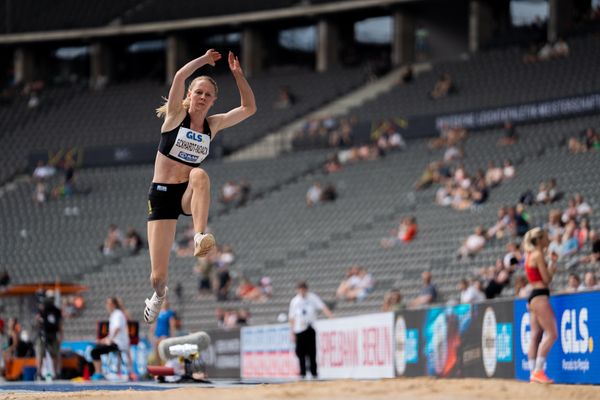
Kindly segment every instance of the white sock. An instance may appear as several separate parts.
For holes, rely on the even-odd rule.
[[[168,288],[166,287],[165,286],[164,294],[161,296],[160,297],[156,291],[155,291],[154,295],[155,295],[157,299],[161,300],[164,299],[167,293]]]
[[[533,373],[535,368],[535,360],[533,359],[528,359],[528,364],[530,373]]]
[[[538,356],[536,359],[535,367],[535,371],[543,371],[545,365],[546,359],[545,357]]]

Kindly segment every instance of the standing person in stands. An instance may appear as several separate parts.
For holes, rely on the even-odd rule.
[[[531,329],[528,353],[528,360],[530,371],[530,381],[540,383],[553,383],[551,379],[547,377],[544,371],[547,356],[557,338],[557,326],[555,316],[549,301],[549,286],[555,272],[555,266],[553,262],[549,267],[544,259],[549,243],[548,233],[543,228],[534,228],[526,233],[523,242],[524,249],[526,253],[525,260],[525,271],[532,288],[528,301]]]
[[[226,113],[208,116],[208,112],[217,99],[218,89],[215,81],[207,76],[201,76],[194,79],[185,92],[185,81],[199,68],[208,64],[214,66],[222,55],[211,48],[202,56],[187,63],[175,74],[166,103],[157,110],[157,116],[165,118],[161,131],[161,138],[155,163],[153,181],[149,192],[148,209],[148,238],[151,262],[151,282],[155,292],[150,299],[145,300],[144,320],[148,323],[154,322],[159,313],[167,292],[167,282],[169,255],[175,237],[177,220],[180,214],[192,215],[195,233],[194,240],[195,247],[194,256],[203,257],[215,246],[215,237],[206,231],[210,199],[210,182],[207,173],[197,166],[208,156],[211,141],[219,131],[240,123],[256,112],[255,96],[245,77],[237,57],[230,51],[228,57],[229,67],[237,84],[240,95],[240,105]]]

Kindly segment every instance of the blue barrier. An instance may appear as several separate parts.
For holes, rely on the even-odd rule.
[[[552,307],[556,316],[558,332],[558,338],[548,356],[546,370],[547,375],[558,383],[575,383],[600,384],[600,352],[595,347],[595,340],[600,337],[600,310],[597,306],[600,302],[600,291],[558,295],[550,298]],[[514,305],[515,331],[515,370],[516,378],[522,380],[529,380],[530,371],[527,362],[527,350],[529,342],[530,328],[530,318],[526,300],[515,300]]]

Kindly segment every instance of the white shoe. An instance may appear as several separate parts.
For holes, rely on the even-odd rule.
[[[167,292],[168,288],[165,287],[165,292],[164,296],[160,297],[155,292],[150,299],[145,300],[144,321],[149,324],[153,323],[156,319],[160,312],[162,305],[166,297]]]
[[[207,255],[211,249],[215,246],[216,242],[215,238],[212,234],[208,233],[209,234],[196,234],[194,238],[195,245],[194,256],[199,257],[203,257]]]

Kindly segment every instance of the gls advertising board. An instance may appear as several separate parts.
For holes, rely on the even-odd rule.
[[[393,334],[394,314],[390,312],[351,317],[317,321],[315,327],[317,334],[317,360],[319,377],[328,379],[335,378],[388,378],[394,376],[394,345]]]
[[[558,383],[579,383],[596,384],[600,383],[600,353],[596,347],[596,341],[600,336],[600,291],[584,293],[551,296],[550,301],[556,317],[558,333],[558,338],[551,350],[547,359],[546,370],[547,375]],[[526,307],[527,300],[516,300],[514,304],[516,357],[515,367],[517,379],[528,380],[530,373],[527,360],[527,354],[530,338],[530,315]]]

